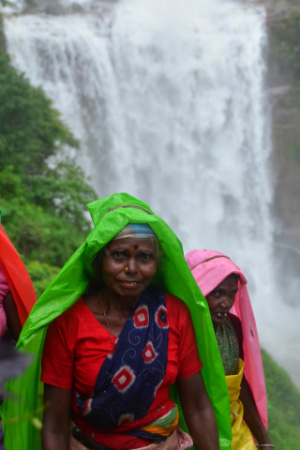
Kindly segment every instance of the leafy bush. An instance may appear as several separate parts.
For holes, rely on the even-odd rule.
[[[8,56],[0,51],[0,157],[1,161],[0,182],[0,207],[3,213],[2,223],[12,242],[28,264],[35,285],[39,291],[43,289],[50,278],[83,241],[90,228],[90,223],[85,214],[86,204],[96,199],[96,195],[85,176],[83,170],[69,157],[62,157],[68,147],[79,150],[79,142],[62,122],[60,116],[42,90],[31,86],[25,76],[12,67]],[[38,267],[36,261],[42,262],[43,272],[34,273]]]
[[[38,298],[52,281],[61,268],[55,267],[45,263],[41,263],[36,260],[32,260],[34,261],[29,261],[26,265],[29,274],[34,285],[35,290]]]

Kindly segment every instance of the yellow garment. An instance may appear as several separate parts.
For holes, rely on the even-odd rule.
[[[231,446],[231,450],[256,450],[256,446],[249,428],[243,420],[244,408],[242,403],[239,398],[244,368],[244,363],[240,358],[239,360],[238,373],[235,375],[230,375],[226,376],[226,380],[229,394],[231,414],[232,440]]]

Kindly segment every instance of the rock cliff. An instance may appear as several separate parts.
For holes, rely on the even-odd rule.
[[[282,268],[285,273],[289,272],[299,279],[300,261],[300,0],[258,0],[250,3],[263,5],[266,9],[267,13],[268,41],[268,62],[267,83],[272,111],[272,129],[273,149],[272,162],[274,178],[275,192],[273,206],[273,213],[276,223],[276,234],[277,254],[283,262]]]

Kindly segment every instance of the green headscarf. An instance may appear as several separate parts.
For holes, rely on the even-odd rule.
[[[221,359],[219,353],[208,307],[185,260],[181,243],[166,223],[159,217],[153,213],[147,204],[125,193],[112,195],[89,204],[88,208],[93,219],[94,227],[84,242],[71,257],[34,306],[22,331],[17,345],[17,349],[37,355],[35,361],[21,377],[7,383],[6,388],[18,396],[14,398],[5,399],[2,411],[2,418],[4,430],[5,450],[41,450],[41,433],[36,424],[42,419],[43,401],[43,387],[40,381],[40,363],[47,327],[50,323],[78,300],[88,286],[93,270],[92,263],[99,250],[109,242],[129,223],[147,223],[154,231],[160,243],[163,253],[161,264],[161,278],[156,280],[164,290],[179,297],[188,305],[193,319],[200,357],[203,363],[202,373],[207,391],[214,407],[218,425],[221,449],[231,449],[231,429],[228,393]],[[178,403],[176,387],[171,392],[174,399]],[[181,426],[186,429],[181,411]]]

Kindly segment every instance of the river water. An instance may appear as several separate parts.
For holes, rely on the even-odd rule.
[[[300,356],[296,356],[296,344],[300,337],[295,318],[298,313],[279,296],[273,253],[274,222],[270,214],[273,192],[270,169],[271,142],[270,135],[270,109],[267,93],[265,56],[267,41],[264,10],[232,0],[164,0],[77,1],[76,5],[68,0],[52,2],[43,0],[41,12],[5,17],[5,32],[8,50],[15,66],[26,74],[32,84],[42,87],[61,113],[64,121],[82,142],[82,151],[76,157],[100,197],[116,192],[127,192],[149,203],[154,211],[163,217],[179,236],[186,252],[194,248],[207,248],[225,252],[243,269],[247,278],[262,344],[280,364],[284,366],[299,386]],[[55,15],[45,14],[50,4]]]

